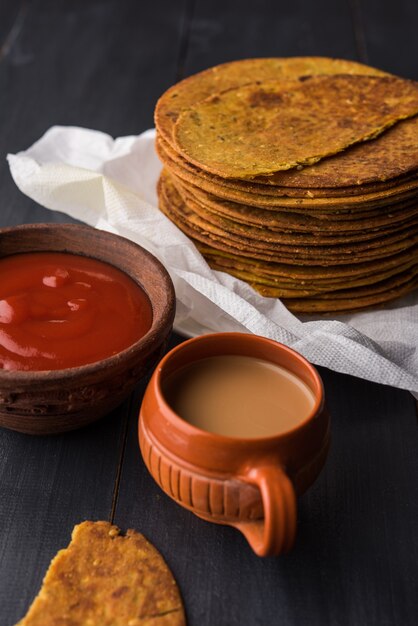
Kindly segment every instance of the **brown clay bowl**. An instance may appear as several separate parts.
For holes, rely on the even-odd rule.
[[[161,263],[147,251],[127,239],[86,226],[67,224],[33,224],[0,229],[0,258],[17,253],[46,251],[67,252],[92,257],[111,264],[126,273],[145,290],[151,302],[153,313],[152,327],[142,338],[126,349],[108,358],[86,365],[59,370],[37,371],[7,371],[0,368],[0,426],[30,434],[50,434],[73,430],[96,420],[108,413],[126,398],[143,375],[156,364],[164,352],[174,319],[175,307],[175,293],[170,277]]]

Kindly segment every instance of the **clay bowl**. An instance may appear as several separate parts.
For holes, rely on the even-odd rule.
[[[87,365],[58,370],[38,371],[7,371],[0,368],[0,426],[30,434],[52,434],[76,429],[96,420],[108,413],[117,406],[128,396],[142,376],[156,364],[163,354],[172,328],[175,310],[175,293],[170,277],[161,263],[147,251],[127,239],[86,226],[67,224],[36,224],[0,229],[0,257],[19,253],[44,251],[67,252],[92,257],[111,264],[126,273],[146,291],[152,305],[153,319],[151,328],[141,339],[116,355]]]

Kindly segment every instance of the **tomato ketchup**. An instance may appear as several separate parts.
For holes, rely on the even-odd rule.
[[[126,274],[109,264],[87,257],[67,253],[37,252],[14,255],[0,259],[0,369],[11,370],[51,370],[68,368],[94,362],[118,353],[131,345],[147,333],[152,323],[152,306],[145,291]]]

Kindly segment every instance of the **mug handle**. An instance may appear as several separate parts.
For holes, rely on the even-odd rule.
[[[258,556],[273,556],[290,550],[294,542],[296,531],[296,524],[297,516],[295,491],[292,483],[282,468],[277,465],[268,465],[253,468],[244,476],[239,477],[243,482],[247,482],[258,487],[261,493],[264,512],[264,518],[252,521],[239,522],[232,524],[244,534],[251,547]]]

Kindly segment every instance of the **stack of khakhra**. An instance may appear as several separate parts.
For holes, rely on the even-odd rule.
[[[281,298],[293,312],[317,313],[347,311],[384,303],[413,290],[418,283],[418,84],[354,62],[324,58],[248,59],[221,65],[195,75],[173,86],[160,99],[156,106],[157,150],[164,165],[158,188],[160,209],[194,241],[213,269],[225,271],[248,282],[262,295]]]

